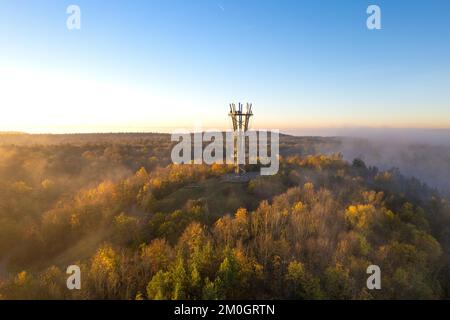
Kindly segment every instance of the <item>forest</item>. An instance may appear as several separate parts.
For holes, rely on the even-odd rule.
[[[280,136],[280,169],[277,175],[257,177],[245,183],[231,182],[225,178],[234,170],[230,165],[173,164],[169,157],[174,143],[167,134],[143,133],[40,135],[11,133],[0,135],[0,299],[123,299],[132,300],[155,299],[450,299],[450,202],[441,191],[394,167],[381,169],[367,164],[361,158],[347,159],[339,151],[344,142],[337,138]],[[383,289],[370,291],[366,285],[368,265],[380,265]],[[68,290],[66,267],[77,264],[81,269],[81,290]]]

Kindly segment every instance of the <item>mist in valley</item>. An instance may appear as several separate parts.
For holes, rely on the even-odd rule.
[[[329,145],[319,148],[318,152],[330,153],[341,152],[346,160],[351,162],[354,158],[360,158],[369,166],[375,166],[382,170],[388,170],[397,167],[403,175],[416,178],[433,188],[437,188],[445,196],[450,197],[450,129],[402,129],[372,128],[346,128],[344,129],[318,129],[296,130],[289,131],[289,133],[297,135],[338,137],[340,143]]]

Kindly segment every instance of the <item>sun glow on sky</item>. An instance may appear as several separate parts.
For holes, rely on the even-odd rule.
[[[2,129],[14,131],[45,131],[47,127],[51,131],[58,130],[92,131],[97,127],[104,130],[110,129],[115,131],[121,127],[146,126],[152,127],[162,123],[169,123],[170,115],[170,107],[181,103],[173,97],[163,97],[157,92],[105,82],[99,82],[94,79],[82,78],[72,74],[41,72],[26,70],[11,69],[7,70],[3,69],[0,84],[3,90],[0,100],[2,107],[2,116],[0,123]],[[159,112],[150,106],[158,106]]]
[[[82,132],[160,131],[167,132],[177,128],[191,129],[224,129],[229,127],[229,120],[227,116],[227,101],[215,101],[206,95],[202,97],[188,96],[177,96],[149,85],[131,86],[122,83],[102,81],[69,73],[29,70],[23,70],[16,68],[1,68],[0,85],[2,92],[0,99],[2,114],[0,121],[0,131],[17,131],[45,133]],[[279,128],[284,129],[307,128],[328,128],[362,126],[384,126],[382,117],[358,115],[349,116],[345,114],[340,118],[338,113],[325,115],[320,112],[320,106],[310,112],[295,118],[285,118],[279,108],[271,108],[270,104],[262,103],[256,107],[256,120],[252,120],[252,128]],[[401,121],[390,119],[389,124],[393,127],[448,127],[447,119],[425,118],[418,119],[414,114],[405,114]]]

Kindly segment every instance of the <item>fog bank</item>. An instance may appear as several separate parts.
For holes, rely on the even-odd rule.
[[[381,128],[377,129],[371,128],[341,128],[339,129],[319,129],[291,130],[289,134],[302,135],[335,136],[341,137],[342,144],[330,152],[342,152],[345,159],[350,161],[358,157],[365,161],[367,165],[376,166],[382,169],[399,168],[404,175],[416,177],[429,185],[438,189],[446,196],[450,197],[450,129],[393,129]]]

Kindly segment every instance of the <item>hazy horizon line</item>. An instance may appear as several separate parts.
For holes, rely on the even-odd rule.
[[[170,133],[181,130],[186,130],[190,132],[221,131],[227,131],[232,129],[228,127],[224,128],[218,127],[191,127],[189,130],[188,126],[173,126],[151,127],[134,128],[130,127],[125,130],[119,126],[111,126],[111,129],[79,129],[63,131],[63,129],[37,130],[0,130],[0,134],[44,134],[52,135],[65,134],[99,134],[103,133],[107,134],[116,133]],[[404,127],[382,126],[322,126],[316,127],[303,127],[281,128],[259,127],[249,129],[258,131],[263,130],[277,130],[281,133],[296,131],[320,131],[324,132],[329,131],[348,131],[346,130],[357,131],[361,130],[368,131],[379,131],[383,130],[390,131],[420,131],[429,132],[450,131],[450,127]]]

